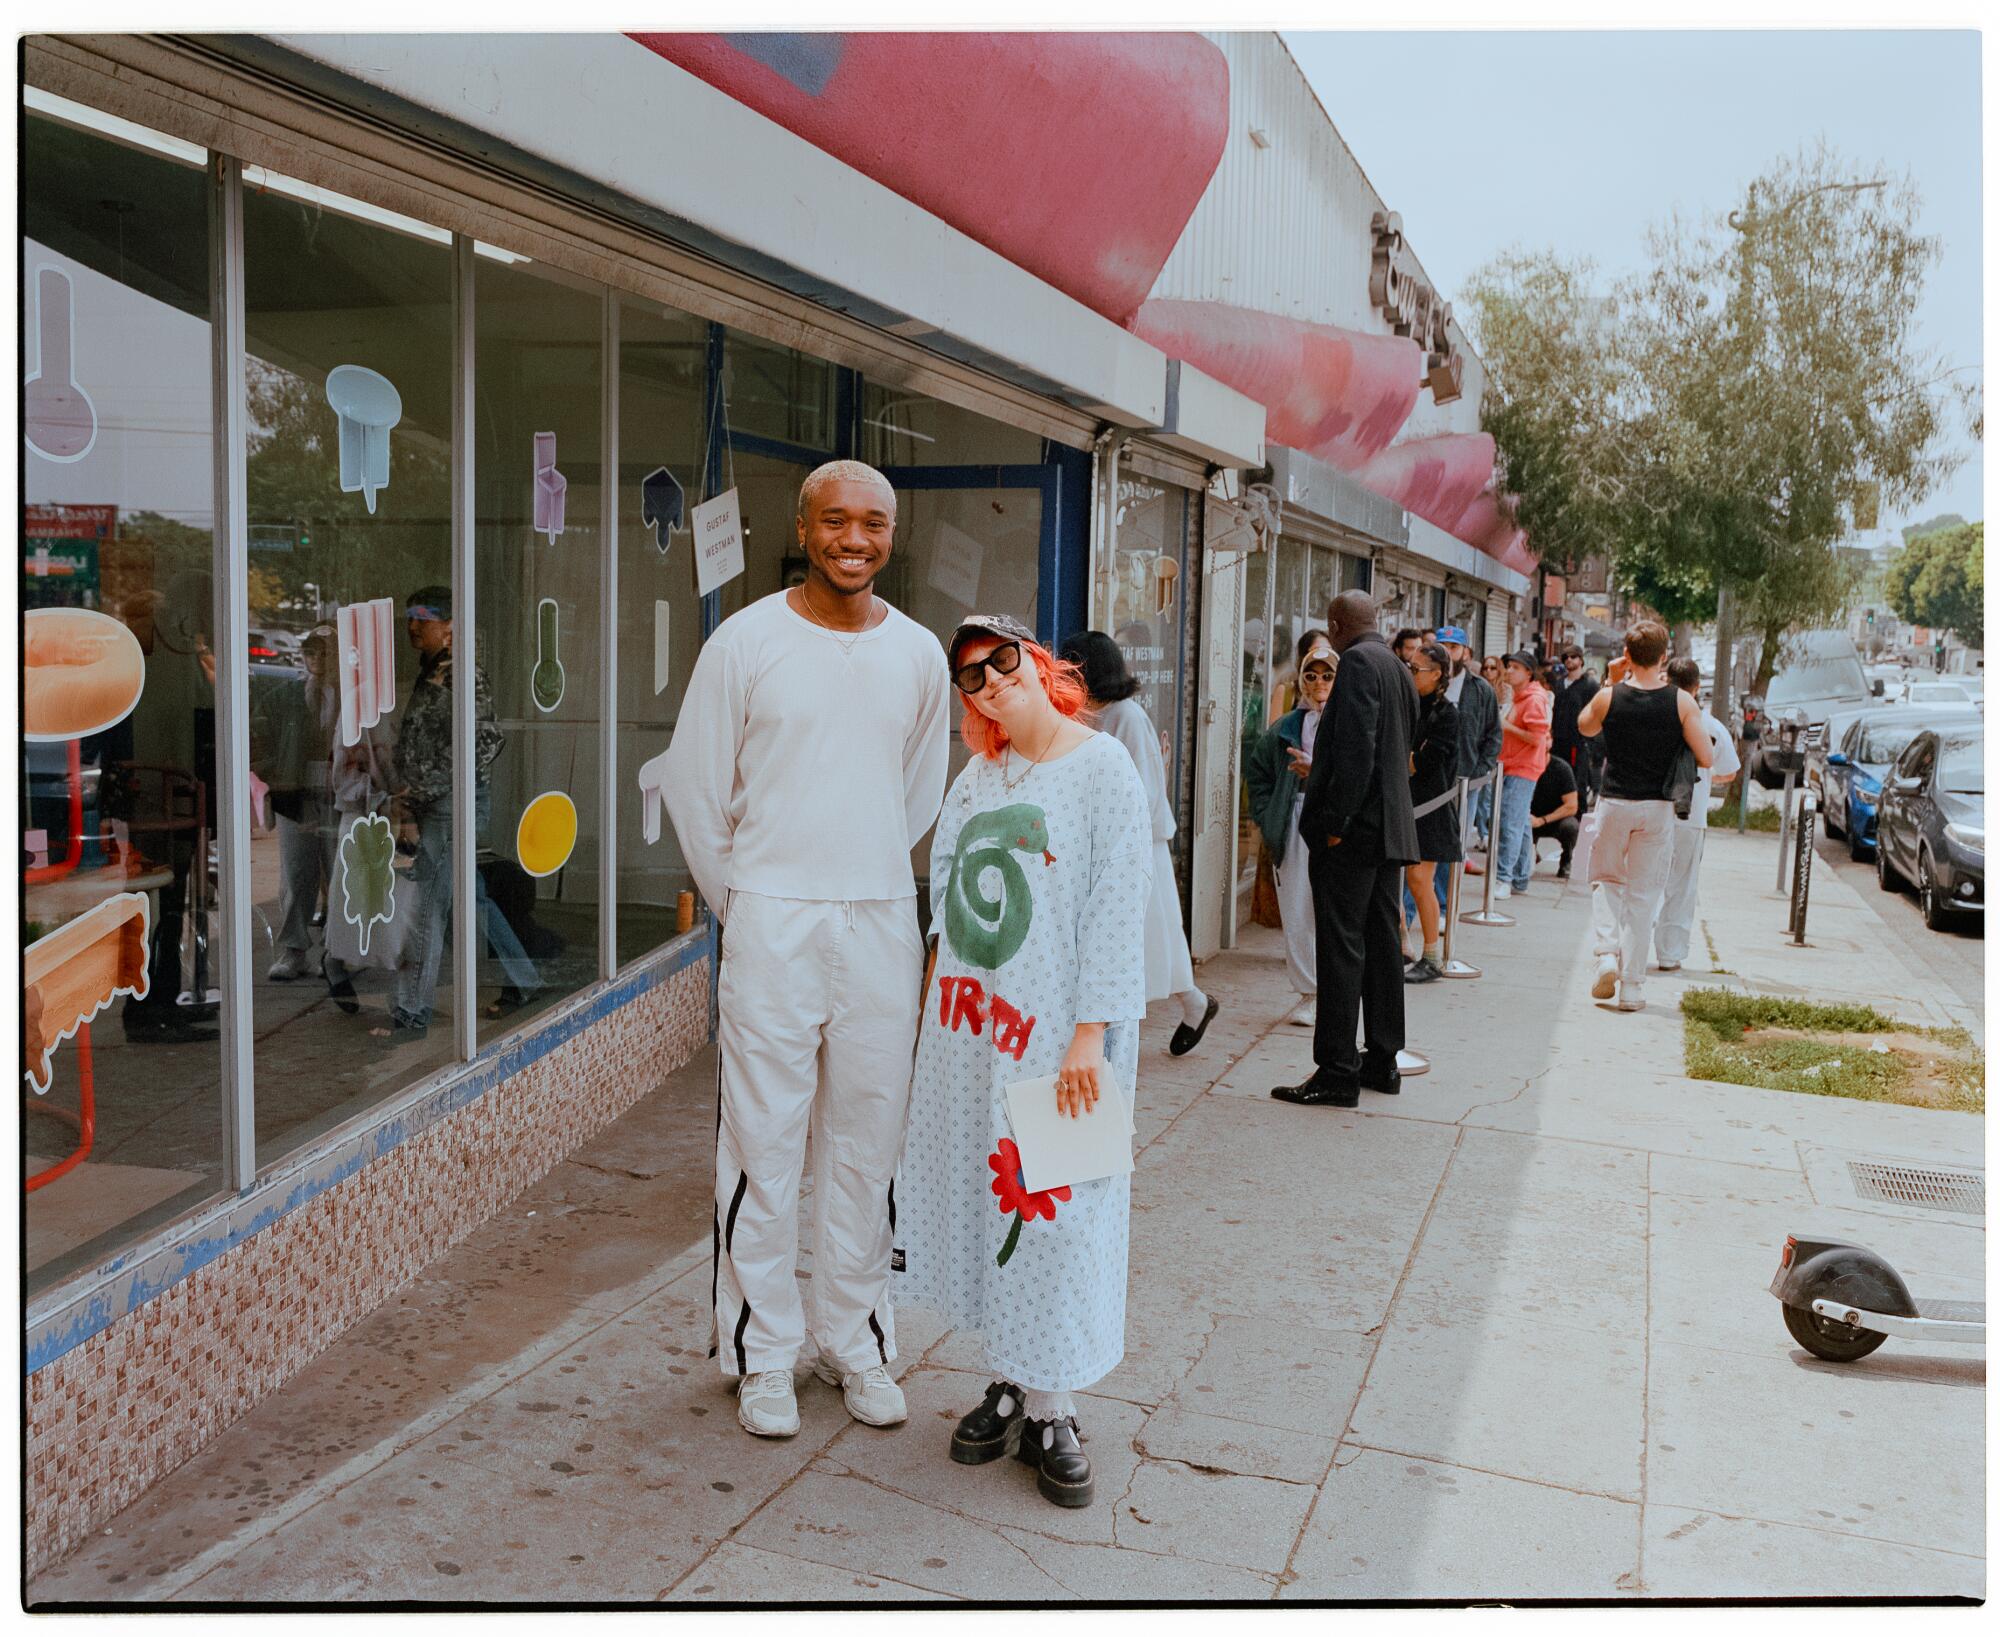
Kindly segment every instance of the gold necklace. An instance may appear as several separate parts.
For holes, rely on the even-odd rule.
[[[1003,770],[1003,790],[1011,791],[1017,787],[1038,767],[1053,745],[1055,738],[1060,735],[1061,724],[1059,720],[1056,726],[1045,743],[1041,754],[1033,757],[1026,756],[1025,751],[1021,753],[1027,764],[1021,773],[1011,780],[1007,778]],[[1009,756],[1015,754],[1014,746],[1009,745]]]
[[[852,653],[861,636],[866,634],[873,624],[866,625],[851,634],[844,636],[838,629],[831,626],[813,610],[808,593],[803,585],[800,587],[802,603],[809,617],[832,637],[840,648],[844,658],[851,658]]]

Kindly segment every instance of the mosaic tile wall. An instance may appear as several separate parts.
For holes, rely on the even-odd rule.
[[[708,1021],[708,964],[705,958],[679,971],[215,1260],[27,1378],[25,1534],[30,1575],[59,1557],[257,1404],[352,1325],[686,1061],[705,1039]]]

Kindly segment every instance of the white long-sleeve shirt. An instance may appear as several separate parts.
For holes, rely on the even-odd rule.
[[[1714,775],[1735,776],[1740,770],[1740,759],[1733,737],[1725,726],[1706,709],[1700,711],[1700,723],[1709,738],[1713,754],[1712,767],[1700,770],[1687,823],[1705,826]]]
[[[805,900],[866,901],[915,896],[910,852],[940,811],[948,766],[951,687],[938,638],[893,607],[866,633],[838,636],[794,611],[780,592],[759,600],[723,622],[700,651],[675,729],[655,775],[685,857],[704,899],[721,915],[729,890]]]

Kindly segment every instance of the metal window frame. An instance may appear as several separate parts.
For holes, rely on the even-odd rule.
[[[469,656],[468,668],[477,665],[475,444],[476,440],[476,340],[475,319],[476,264],[473,242],[462,234],[453,234],[453,477],[452,556],[454,672],[460,655]],[[477,1056],[477,811],[475,687],[457,685],[452,691],[453,801],[450,870],[454,893],[452,971],[454,990],[453,1035],[461,1062]]]
[[[227,1186],[240,1193],[252,1187],[256,1173],[253,992],[251,986],[249,749],[246,323],[243,272],[242,165],[235,157],[211,153],[209,232],[215,535],[212,576],[217,657],[216,777],[221,1000],[219,1020],[223,1171]],[[192,868],[206,871],[206,858],[196,857]]]
[[[621,443],[620,402],[620,294],[607,284],[603,289],[601,389],[600,531],[601,553],[599,625],[600,681],[599,880],[599,978],[613,978],[618,970],[617,947],[618,872],[617,771],[619,558],[618,545]]]

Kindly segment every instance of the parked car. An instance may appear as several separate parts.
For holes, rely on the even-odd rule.
[[[1976,692],[1960,681],[1952,679],[1914,680],[1908,685],[1905,697],[1907,703],[1914,705],[1983,707],[1983,690]]]
[[[1906,879],[1917,887],[1926,925],[1940,930],[1959,915],[1984,912],[1983,725],[1975,727],[1932,727],[1917,733],[1896,760],[1883,783],[1876,817],[1877,879],[1883,891],[1894,891]]]
[[[1828,741],[1814,752],[1823,820],[1827,836],[1845,835],[1852,858],[1863,859],[1875,843],[1876,809],[1883,777],[1917,734],[1927,729],[1976,730],[1981,724],[1977,714],[1963,708],[1945,711],[1924,707],[1894,706],[1830,721]],[[1813,781],[1813,768],[1809,765],[1808,780]]]
[[[1783,726],[1787,721],[1798,723],[1797,749],[1809,756],[1815,744],[1823,741],[1829,715],[1867,709],[1882,696],[1881,679],[1870,684],[1853,641],[1844,631],[1805,632],[1786,640],[1779,667],[1763,697],[1751,695],[1744,700],[1741,737],[1749,741],[1746,773],[1768,789],[1782,785],[1784,772]],[[1795,761],[1791,771],[1803,772],[1803,764]]]

